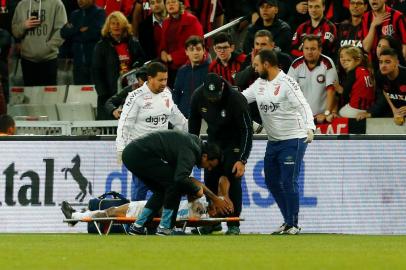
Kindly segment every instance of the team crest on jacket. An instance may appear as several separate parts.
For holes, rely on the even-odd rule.
[[[152,109],[152,102],[145,102],[143,108],[144,109]]]
[[[280,86],[281,85],[279,85],[275,87],[274,95],[277,96],[279,94]]]
[[[224,110],[221,111],[221,115],[224,119],[226,116],[226,111]]]
[[[320,83],[324,83],[325,81],[325,75],[321,74],[320,73],[317,77],[317,82]]]

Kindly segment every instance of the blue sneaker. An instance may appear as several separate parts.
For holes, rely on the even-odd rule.
[[[139,226],[138,224],[138,226],[134,223],[130,225],[128,232],[129,235],[146,235],[147,233],[147,231],[145,227],[143,226]]]

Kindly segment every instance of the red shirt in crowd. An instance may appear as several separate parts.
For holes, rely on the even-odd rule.
[[[353,70],[348,73],[344,86],[344,95],[349,93],[349,105],[353,108],[363,110],[367,110],[372,105],[375,100],[374,86],[373,85],[371,76],[369,71],[366,67],[358,66]]]
[[[132,14],[131,13],[136,0],[96,0],[95,3],[98,6],[104,9],[105,9],[106,15],[107,16],[111,13],[115,11],[120,11],[127,17]]]
[[[160,52],[165,51],[172,56],[172,61],[169,66],[172,69],[177,69],[181,66],[186,63],[188,59],[186,55],[184,46],[185,42],[190,36],[195,35],[203,37],[203,31],[202,26],[198,20],[195,16],[187,12],[186,12],[181,15],[179,19],[169,18],[165,19],[162,26],[162,37],[160,47]]]
[[[241,67],[244,62],[246,58],[246,54],[242,53],[238,55],[234,53],[232,53],[231,57],[228,62],[227,66],[223,65],[220,59],[216,59],[210,64],[209,68],[209,72],[211,72],[215,73],[219,75],[233,85],[235,85],[235,81],[234,80],[235,74],[241,70]]]
[[[312,26],[311,19],[301,24],[297,29],[292,39],[292,45],[291,54],[295,57],[299,57],[303,55],[303,53],[301,49],[302,45],[302,39],[304,35],[309,34],[313,34],[321,37],[322,43],[322,53],[330,57],[334,55],[335,49],[335,42],[337,35],[337,31],[335,25],[330,21],[324,18],[320,22],[316,28]]]
[[[114,46],[119,59],[120,65],[120,74],[123,74],[131,70],[131,58],[128,47],[128,43],[124,42],[121,43],[119,43]]]
[[[380,37],[387,35],[391,36],[400,41],[404,46],[406,43],[406,23],[404,15],[402,13],[387,6],[385,6],[386,13],[390,13],[390,19],[386,20],[380,25],[376,26],[376,32],[370,52],[370,54],[374,60],[376,57],[376,48],[378,44]],[[367,35],[374,16],[372,10],[363,15],[362,24],[363,37],[365,38]]]
[[[190,6],[191,12],[193,12],[199,20],[203,27],[204,33],[207,33],[213,30],[213,23],[216,17],[220,16],[223,14],[223,10],[222,5],[220,0],[190,0]]]

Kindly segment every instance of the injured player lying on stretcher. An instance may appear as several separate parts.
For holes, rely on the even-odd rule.
[[[96,210],[92,211],[88,210],[80,211],[75,210],[67,201],[63,201],[61,207],[62,212],[66,219],[73,219],[80,220],[84,218],[95,218],[118,217],[128,217],[137,219],[144,207],[147,201],[135,201],[118,206],[108,208],[104,210]],[[180,201],[179,207],[177,215],[177,219],[198,218],[202,218],[217,217],[221,216],[216,210],[214,206],[210,205],[206,199],[206,196],[204,196],[197,199],[183,200]],[[230,184],[227,178],[222,178],[219,182],[218,197],[227,201],[232,205],[230,198],[228,196],[228,192]],[[79,221],[71,221],[67,222],[69,226],[74,226]]]
[[[85,218],[94,218],[117,217],[122,217],[137,218],[142,211],[147,201],[135,201],[119,206],[115,207],[111,207],[104,210],[96,210],[92,211],[88,210],[82,211],[77,211],[66,201],[62,201],[61,209],[66,219],[75,219],[79,220]],[[207,218],[211,216],[217,216],[214,208],[209,207],[205,196],[202,197],[197,199],[190,202],[187,200],[182,200],[179,205],[179,208],[177,214],[177,219],[198,218]],[[71,226],[76,225],[77,221],[71,221],[67,224]]]

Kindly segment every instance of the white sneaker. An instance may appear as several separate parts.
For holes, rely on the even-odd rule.
[[[300,227],[290,226],[289,227],[287,226],[283,232],[280,234],[289,235],[298,235],[300,233],[301,229]]]

